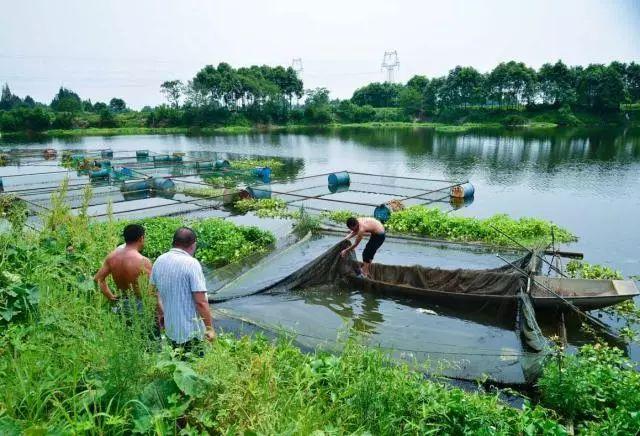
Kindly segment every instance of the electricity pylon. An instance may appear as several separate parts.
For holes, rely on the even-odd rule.
[[[381,71],[386,69],[386,82],[393,83],[395,80],[395,76],[399,69],[399,65],[400,65],[398,56],[397,51],[385,51],[381,67]]]

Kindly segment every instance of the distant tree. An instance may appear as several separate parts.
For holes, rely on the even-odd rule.
[[[577,89],[578,99],[578,103],[583,106],[598,111],[615,111],[619,110],[620,104],[626,100],[627,96],[622,76],[616,67],[609,67],[599,64],[591,64],[581,72],[578,81]]]
[[[306,120],[311,123],[318,124],[325,124],[332,121],[332,117],[331,108],[329,102],[329,91],[325,88],[315,88],[317,89],[307,91],[307,98],[305,101],[305,106],[304,115]]]
[[[109,109],[115,113],[119,113],[123,112],[127,110],[126,104],[124,100],[119,98],[112,98],[109,103]]]
[[[30,108],[34,108],[36,106],[36,102],[35,101],[31,96],[28,95],[24,97],[23,104],[26,107]]]
[[[430,80],[423,92],[423,104],[424,110],[426,115],[432,115],[436,114],[438,110],[442,108],[442,104],[441,91],[446,83],[446,78],[442,77],[438,77]]]
[[[102,102],[96,102],[93,106],[93,112],[99,113],[103,110],[108,109],[108,105],[106,103]]]
[[[487,85],[490,100],[502,106],[513,107],[517,107],[524,104],[533,102],[535,94],[536,75],[535,71],[524,64],[520,62],[511,61],[506,63],[502,63],[495,67],[493,71],[487,76]]]
[[[60,87],[59,91],[53,99],[50,105],[51,109],[57,112],[78,112],[82,110],[82,103],[80,98],[77,94],[70,90],[64,87]]]
[[[355,91],[351,99],[352,102],[359,105],[370,105],[374,107],[398,107],[398,99],[400,91],[403,89],[403,85],[391,83],[382,83],[374,82],[360,88]]]
[[[85,112],[93,112],[94,110],[93,104],[92,103],[90,99],[88,99],[83,101],[82,102],[82,110]]]
[[[0,96],[0,110],[10,110],[18,106],[22,103],[21,99],[10,91],[9,85],[5,83],[2,89]]]
[[[540,69],[537,74],[538,86],[543,102],[548,104],[552,104],[558,106],[575,103],[577,97],[575,89],[577,81],[576,73],[568,67],[560,60],[554,64],[546,63]]]
[[[57,112],[54,118],[52,123],[52,127],[56,129],[69,129],[73,128],[74,120],[73,114],[69,112]]]
[[[628,64],[625,73],[624,80],[628,93],[631,102],[640,102],[640,65],[634,62],[630,62],[632,63]]]
[[[484,103],[484,79],[482,75],[472,67],[464,67],[458,66],[450,71],[443,86],[440,90],[440,96],[445,106],[452,107],[466,107],[470,105],[480,104]]]
[[[111,110],[110,110],[106,108],[100,110],[99,115],[99,126],[102,127],[116,127],[117,123],[115,118]]]
[[[165,97],[170,105],[174,108],[178,108],[180,104],[180,100],[182,92],[184,87],[183,83],[179,80],[173,80],[169,81],[166,81],[161,84],[161,92]]]
[[[407,116],[421,118],[424,114],[425,110],[423,94],[418,88],[407,86],[399,93],[399,106]]]
[[[420,93],[424,92],[425,87],[428,85],[429,79],[425,76],[419,75],[415,75],[407,82],[406,86],[410,88],[412,88],[420,92]]]

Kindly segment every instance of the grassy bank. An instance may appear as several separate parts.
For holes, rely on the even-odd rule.
[[[55,129],[43,131],[35,134],[41,136],[62,138],[67,137],[90,136],[152,135],[202,135],[239,134],[269,132],[301,132],[322,129],[330,130],[349,129],[432,129],[439,133],[464,133],[476,130],[493,130],[506,128],[503,124],[491,121],[481,122],[446,123],[440,122],[411,122],[390,121],[386,122],[345,123],[313,124],[267,125],[245,126],[198,127],[160,127],[156,128],[146,127],[83,128],[75,129]],[[550,121],[543,121],[527,120],[508,128],[527,130],[554,129],[560,127],[558,123]],[[26,132],[2,132],[3,137],[16,137],[25,136]]]
[[[503,404],[497,394],[469,393],[434,380],[426,380],[421,373],[399,364],[377,350],[366,349],[351,338],[340,354],[302,353],[287,339],[274,343],[260,337],[236,339],[225,335],[207,347],[204,358],[181,361],[151,335],[153,320],[153,299],[146,295],[143,315],[127,320],[113,313],[91,279],[106,253],[119,243],[120,222],[92,225],[85,213],[74,216],[57,200],[53,211],[44,217],[45,227],[41,233],[24,232],[16,226],[13,232],[0,233],[0,434],[182,434],[429,434],[567,434],[564,423],[571,418],[580,432],[593,433],[637,430],[640,382],[629,361],[617,351],[600,348],[550,362],[540,383],[543,404],[516,409]],[[198,229],[204,248],[215,242],[226,263],[235,260],[234,251],[221,251],[223,245],[237,246],[238,227],[216,223],[214,232]],[[179,222],[166,219],[146,219],[148,249],[151,256],[165,249],[165,236]]]

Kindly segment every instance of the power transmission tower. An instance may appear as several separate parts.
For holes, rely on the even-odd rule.
[[[302,74],[304,70],[302,60],[301,58],[293,58],[291,67],[296,73],[299,79],[302,79]]]
[[[381,67],[381,71],[386,69],[386,82],[392,83],[395,82],[395,76],[399,69],[399,65],[400,65],[398,56],[397,51],[385,51]]]

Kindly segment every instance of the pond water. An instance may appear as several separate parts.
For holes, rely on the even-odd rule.
[[[640,210],[640,129],[585,129],[537,131],[483,131],[460,134],[440,134],[428,129],[384,129],[357,128],[336,130],[211,136],[204,137],[179,135],[153,136],[88,137],[31,141],[0,140],[0,147],[86,149],[110,148],[117,152],[146,149],[157,152],[228,152],[297,158],[296,176],[304,176],[344,170],[375,174],[454,180],[469,179],[476,187],[474,203],[451,213],[468,216],[486,217],[498,213],[506,213],[515,217],[530,216],[548,219],[576,233],[580,241],[568,246],[568,250],[584,252],[586,261],[606,264],[620,270],[627,276],[640,274],[640,232],[637,227]],[[283,295],[260,295],[224,303],[218,307],[245,318],[333,338],[346,322],[357,326],[384,346],[406,349],[426,347],[436,338],[446,345],[472,343],[480,338],[487,343],[482,348],[517,349],[512,333],[463,317],[440,313],[431,317],[416,309],[429,308],[412,301],[366,296],[347,289],[335,289],[322,295],[306,292]],[[443,266],[465,266],[470,259],[461,259],[450,253],[431,253],[430,261],[435,264],[439,255]],[[494,362],[480,364],[477,369],[484,372],[492,364],[504,378],[512,378],[509,358],[499,365]],[[402,258],[416,259],[409,254],[383,250],[380,257],[392,261]],[[477,268],[494,266],[494,259],[476,258]],[[632,347],[632,355],[637,358],[637,349]]]

